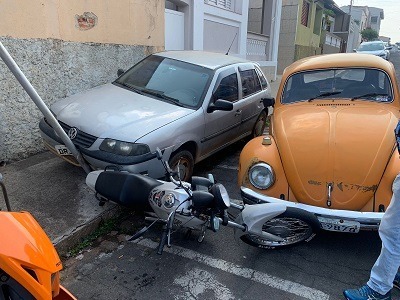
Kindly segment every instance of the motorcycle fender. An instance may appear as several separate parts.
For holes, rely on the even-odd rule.
[[[235,228],[235,238],[238,239],[243,235],[249,233],[258,234],[262,234],[262,228],[265,222],[281,214],[286,211],[286,205],[279,203],[262,203],[264,204],[249,205],[245,205],[245,207],[235,220],[236,223],[243,225],[247,228],[245,231]]]

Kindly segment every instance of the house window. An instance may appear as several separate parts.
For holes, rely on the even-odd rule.
[[[371,23],[376,24],[378,20],[378,17],[377,16],[373,16],[372,18],[371,16]]]
[[[310,3],[306,2],[308,1],[303,1],[302,9],[301,20],[301,24],[307,27],[308,25],[309,13],[310,7]]]

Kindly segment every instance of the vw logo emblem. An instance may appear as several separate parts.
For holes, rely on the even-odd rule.
[[[76,138],[76,137],[78,133],[78,132],[77,128],[73,127],[71,127],[68,131],[68,136],[71,140]]]

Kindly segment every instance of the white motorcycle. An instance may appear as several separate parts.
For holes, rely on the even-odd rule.
[[[151,178],[147,176],[109,168],[103,171],[93,171],[88,174],[86,180],[87,185],[94,191],[101,204],[108,200],[129,208],[146,211],[146,220],[153,222],[132,236],[129,240],[134,240],[140,237],[156,222],[165,223],[157,253],[161,255],[165,244],[171,247],[171,233],[173,228],[180,227],[188,229],[190,234],[194,230],[199,232],[198,242],[202,242],[207,229],[217,232],[222,225],[234,228],[235,237],[240,239],[246,243],[260,248],[271,249],[292,245],[305,241],[311,240],[319,226],[314,220],[310,218],[300,210],[295,208],[289,208],[282,204],[274,204],[270,203],[251,205],[239,205],[231,202],[225,187],[219,183],[215,183],[212,175],[208,175],[208,178],[192,176],[192,183],[182,182],[179,178],[179,172],[173,172],[167,162],[163,160],[161,152],[158,148],[155,154],[162,163],[170,180],[169,182]],[[235,216],[231,215],[230,207],[239,210],[239,214]]]

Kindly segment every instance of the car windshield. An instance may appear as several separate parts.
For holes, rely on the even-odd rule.
[[[204,97],[205,91],[213,72],[212,70],[196,65],[155,55],[151,55],[134,66],[117,79],[114,83],[121,85],[141,94],[149,95],[158,99],[186,107],[192,108],[196,108],[200,106]]]
[[[384,43],[364,43],[366,44],[361,44],[357,50],[360,51],[373,51],[382,50],[386,47],[384,47]]]
[[[319,70],[296,73],[289,77],[286,81],[281,99],[281,102],[285,104],[303,101],[312,101],[318,99],[334,99],[363,100],[379,102],[391,102],[393,98],[391,81],[384,71],[376,69],[352,68],[339,69]]]

